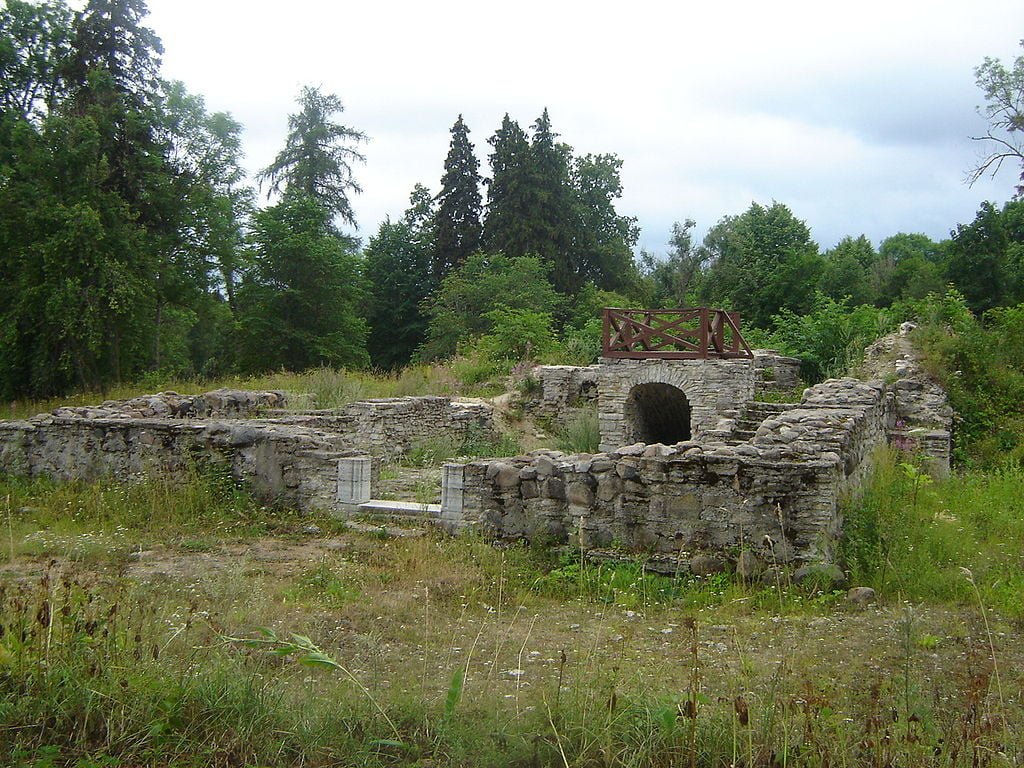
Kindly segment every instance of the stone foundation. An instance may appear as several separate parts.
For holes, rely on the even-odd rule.
[[[408,452],[412,447],[432,440],[447,439],[459,444],[472,440],[489,440],[495,437],[492,406],[481,402],[460,402],[438,396],[420,396],[359,401],[337,409],[275,415],[268,423],[306,426],[336,435],[350,448],[387,458],[395,458]]]
[[[122,482],[154,475],[182,481],[192,473],[215,469],[228,471],[233,477],[248,484],[261,499],[292,505],[303,510],[336,508],[338,500],[339,460],[354,454],[338,437],[308,428],[267,424],[254,421],[187,422],[175,420],[90,418],[47,415],[20,422],[0,422],[0,468],[9,473],[28,477],[43,476],[63,481],[113,478]]]
[[[869,468],[872,451],[885,444],[896,404],[881,382],[833,380],[808,390],[801,405],[764,422],[751,442],[731,444],[724,440],[689,440],[670,445],[637,443],[594,455],[568,456],[547,450],[530,456],[446,466],[441,519],[451,527],[473,527],[494,538],[566,540],[584,548],[609,547],[670,557],[684,565],[708,553],[749,551],[766,563],[830,562],[841,526],[840,501],[859,486]]]
[[[168,392],[121,401],[108,401],[99,406],[64,408],[23,421],[0,421],[0,471],[23,476],[45,476],[61,481],[112,478],[123,481],[156,475],[179,481],[210,466],[229,471],[232,476],[250,486],[259,497],[305,509],[346,511],[371,498],[372,483],[379,468],[378,457],[394,457],[427,440],[445,438],[458,442],[493,437],[492,409],[484,403],[454,403],[446,397],[413,397],[364,401],[334,410],[291,415],[275,410],[276,418],[228,419],[211,416],[256,416],[285,404],[285,393],[221,390],[191,397]]]

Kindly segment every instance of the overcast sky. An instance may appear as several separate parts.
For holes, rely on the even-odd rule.
[[[699,236],[722,217],[777,199],[807,223],[823,250],[847,235],[866,234],[874,243],[901,230],[944,239],[957,223],[969,223],[982,200],[1005,201],[1012,193],[1018,167],[968,189],[963,176],[982,150],[967,138],[984,130],[973,70],[988,55],[1012,64],[1024,32],[1024,4],[1021,0],[808,2],[512,2],[340,2],[236,0],[149,0],[149,23],[165,44],[164,73],[205,97],[209,111],[227,111],[243,124],[246,165],[252,172],[267,165],[283,144],[297,92],[307,83],[337,94],[347,109],[340,120],[371,135],[357,177],[366,191],[353,199],[362,237],[371,236],[384,216],[400,216],[417,181],[437,192],[453,121],[462,112],[486,174],[487,138],[507,112],[526,129],[547,106],[556,132],[580,154],[614,152],[624,161],[621,212],[639,218],[641,247],[663,254],[672,222],[694,218]]]

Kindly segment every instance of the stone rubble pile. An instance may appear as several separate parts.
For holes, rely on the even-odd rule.
[[[221,418],[238,419],[256,417],[271,409],[280,409],[286,407],[287,399],[283,391],[249,391],[223,388],[198,395],[183,395],[173,391],[141,396],[127,400],[108,400],[97,406],[59,407],[52,414],[59,417],[99,419],[150,419],[154,418],[191,419]]]

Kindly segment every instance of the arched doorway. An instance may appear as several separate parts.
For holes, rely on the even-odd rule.
[[[672,385],[663,383],[647,383],[634,386],[630,391],[625,404],[626,433],[629,440],[646,443],[662,443],[668,445],[691,439],[691,410],[689,402],[683,391]]]

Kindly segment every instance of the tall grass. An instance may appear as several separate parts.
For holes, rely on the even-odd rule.
[[[974,601],[973,587],[964,577],[962,569],[970,569],[986,604],[1013,618],[1024,619],[1024,571],[1020,566],[1020,554],[1024,549],[1024,468],[1013,465],[989,472],[971,471],[933,483],[921,484],[921,474],[911,458],[890,454],[877,463],[875,475],[865,494],[846,511],[842,552],[854,580],[873,587],[883,596],[896,599],[947,601],[969,604]]]
[[[600,428],[596,407],[581,408],[569,417],[559,430],[556,444],[559,450],[569,453],[595,453],[599,451],[600,437]]]
[[[57,398],[13,401],[0,410],[0,417],[11,419],[24,418],[63,406],[81,406],[97,404],[105,400],[122,400],[159,391],[174,391],[184,394],[197,394],[219,388],[232,388],[254,390],[284,390],[293,395],[294,404],[308,408],[336,408],[361,399],[425,395],[468,395],[496,389],[487,380],[474,376],[466,377],[468,362],[461,366],[452,364],[414,364],[393,373],[317,368],[301,373],[279,372],[250,377],[230,376],[207,379],[177,379],[153,378],[112,387],[105,391],[76,393]]]
[[[992,670],[967,659],[962,673],[931,691],[923,685],[923,655],[910,614],[893,637],[874,640],[894,656],[901,674],[881,672],[844,691],[784,663],[763,678],[748,671],[717,693],[706,683],[704,626],[694,618],[683,622],[678,643],[683,682],[674,688],[633,679],[629,671],[579,652],[560,658],[557,677],[504,694],[481,678],[467,680],[468,663],[452,659],[453,646],[435,637],[421,647],[425,662],[442,670],[444,686],[404,693],[376,684],[373,670],[337,660],[315,638],[269,630],[231,637],[237,631],[195,604],[166,621],[170,607],[138,587],[111,588],[47,571],[36,582],[0,590],[0,762],[24,766],[199,765],[391,766],[402,765],[508,766],[557,765],[574,767],[840,765],[986,766],[1013,765],[1021,753],[1020,722],[995,718],[999,705],[991,688]],[[515,615],[497,622],[528,641],[530,627],[515,627]],[[521,663],[525,641],[505,654]]]

